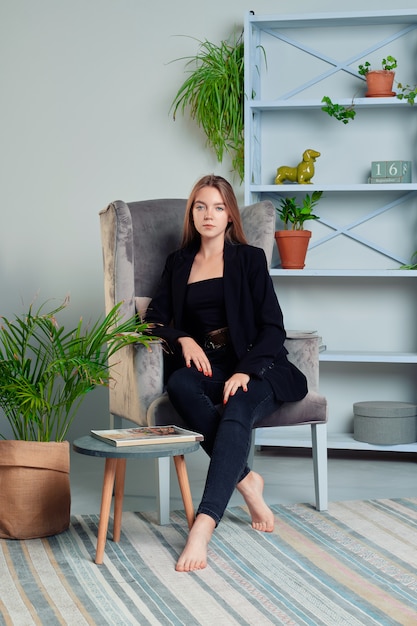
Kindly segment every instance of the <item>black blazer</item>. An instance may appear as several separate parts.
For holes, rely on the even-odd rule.
[[[282,311],[279,305],[268,269],[265,255],[262,249],[247,245],[226,243],[224,250],[224,291],[226,314],[231,341],[238,360],[236,372],[247,373],[250,377],[265,378],[270,381],[277,399],[283,401],[296,401],[301,399],[307,394],[307,385],[305,377],[287,358],[287,351],[284,346],[285,334]],[[168,256],[157,292],[150,304],[146,316],[146,321],[156,324],[151,333],[164,339],[174,352],[178,337],[189,335],[183,329],[183,319],[185,295],[189,276],[193,262],[198,249],[190,247],[176,251]]]

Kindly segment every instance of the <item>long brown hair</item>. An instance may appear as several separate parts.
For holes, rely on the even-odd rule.
[[[195,242],[199,242],[201,238],[194,225],[192,212],[194,203],[197,195],[200,190],[206,187],[213,187],[220,193],[228,211],[231,220],[225,232],[225,241],[246,244],[247,240],[243,231],[240,213],[236,197],[232,187],[228,181],[222,177],[211,174],[203,177],[195,184],[188,199],[185,213],[183,229],[182,247],[185,247]]]

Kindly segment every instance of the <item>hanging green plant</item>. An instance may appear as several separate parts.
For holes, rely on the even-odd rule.
[[[401,83],[397,83],[397,86],[400,91],[397,95],[398,100],[407,100],[410,105],[414,105],[415,101],[417,97],[417,85],[412,86],[407,84],[405,86]]]
[[[230,154],[233,168],[242,182],[244,175],[244,46],[241,36],[233,42],[223,41],[218,45],[208,41],[198,41],[199,47],[196,55],[180,58],[175,61],[186,60],[186,71],[190,74],[178,91],[171,105],[174,121],[179,109],[184,114],[188,108],[191,116],[203,130],[207,138],[207,143],[214,151],[219,162],[223,161],[225,153]]]
[[[324,96],[321,102],[326,104],[324,105],[321,110],[327,113],[330,117],[334,117],[336,120],[340,121],[344,124],[348,124],[352,120],[355,118],[356,113],[353,102],[349,107],[332,102],[329,96]]]

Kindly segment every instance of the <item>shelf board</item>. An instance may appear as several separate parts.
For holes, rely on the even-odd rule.
[[[252,100],[248,101],[249,108],[254,112],[258,111],[297,110],[316,109],[320,110],[327,104],[318,99],[289,99],[261,100]],[[355,109],[366,108],[387,108],[408,107],[410,112],[414,110],[406,100],[400,100],[395,96],[384,98],[334,98],[335,102],[346,107],[354,106]],[[366,85],[364,81],[364,89],[366,89]]]
[[[364,25],[383,25],[388,21],[393,24],[413,24],[417,22],[417,13],[415,9],[403,9],[399,10],[370,11],[348,12],[333,12],[302,14],[289,14],[280,16],[274,15],[249,16],[249,23],[261,29],[270,28],[297,28],[328,27]]]
[[[399,352],[367,351],[341,351],[325,350],[319,354],[319,358],[320,362],[334,362],[357,363],[406,363],[417,364],[417,353]]]
[[[278,427],[276,428],[261,428],[256,430],[255,445],[279,447],[290,447],[311,448],[311,437],[309,431],[300,427],[300,433],[291,432],[289,436],[285,435],[286,427]],[[327,449],[363,450],[389,452],[408,452],[417,453],[417,443],[389,445],[376,445],[358,441],[354,439],[352,433],[328,433],[327,440]]]
[[[382,269],[312,269],[292,270],[276,268],[270,268],[270,275],[273,277],[285,277],[289,278],[296,277],[348,277],[359,278],[363,277],[380,278],[417,278],[417,270],[408,270],[394,269],[396,270]]]
[[[307,185],[303,184],[290,184],[275,185],[277,184],[262,185],[252,184],[248,187],[250,192],[255,193],[285,194],[313,192],[314,190],[318,190],[330,192],[370,192],[374,193],[380,191],[399,191],[403,192],[412,191],[417,191],[417,183],[404,183],[400,184],[395,183],[373,184],[369,183],[347,184],[324,184],[316,183]]]

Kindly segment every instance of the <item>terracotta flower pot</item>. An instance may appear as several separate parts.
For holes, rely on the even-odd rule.
[[[0,441],[0,538],[13,539],[28,539],[48,536],[60,533],[68,528],[70,521],[69,442],[38,442],[11,440]]]
[[[395,72],[387,70],[373,70],[366,74],[367,89],[366,97],[392,97],[396,95],[392,90]]]
[[[305,230],[283,230],[275,232],[275,237],[281,261],[281,267],[284,269],[303,269],[305,265],[305,259],[310,238],[311,238],[311,231]]]

